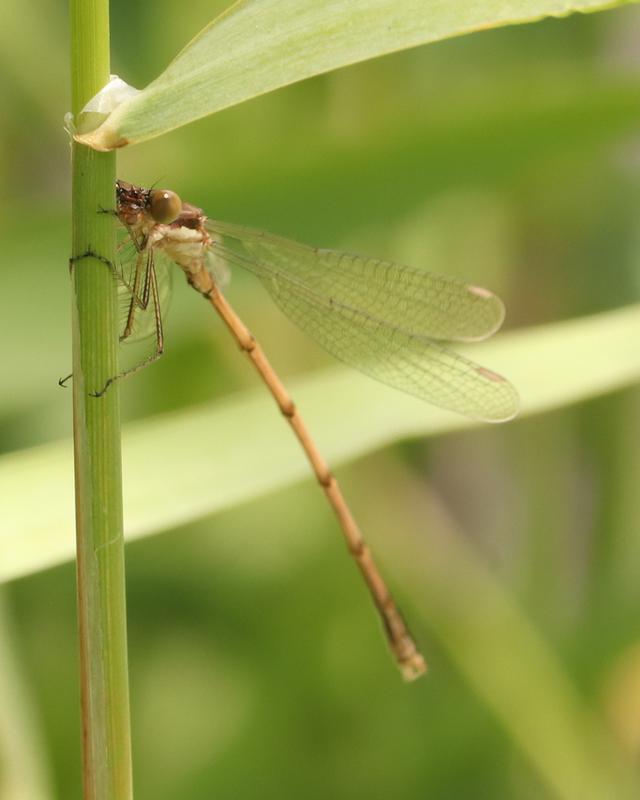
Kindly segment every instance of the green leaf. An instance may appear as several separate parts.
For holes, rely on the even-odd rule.
[[[207,115],[286,85],[335,69],[389,53],[456,36],[511,24],[530,22],[548,16],[561,17],[576,12],[591,12],[626,4],[635,0],[489,0],[481,4],[465,0],[340,0],[245,0],[237,3],[216,19],[188,44],[161,75],[141,92],[120,104],[95,131],[77,136],[78,140],[98,150],[108,150],[149,139]]]
[[[190,409],[127,426],[123,442],[125,526],[128,540],[157,533],[260,496],[311,475],[304,456],[263,389],[208,406]],[[640,339],[640,305],[591,317],[502,335],[492,341],[466,348],[466,354],[509,377],[521,394],[523,416],[539,413],[632,384],[640,379],[636,342]],[[342,368],[316,374],[294,383],[292,392],[320,448],[334,467],[397,440],[475,427],[478,423],[433,407]],[[9,580],[73,558],[72,446],[70,440],[0,457],[0,494],[3,498],[3,523],[0,538],[0,580]]]

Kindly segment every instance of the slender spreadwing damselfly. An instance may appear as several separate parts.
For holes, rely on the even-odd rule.
[[[96,395],[102,395],[114,380],[137,371],[161,356],[164,349],[162,311],[168,295],[162,277],[171,261],[182,269],[189,283],[213,306],[242,350],[248,355],[299,441],[322,488],[335,513],[349,549],[367,583],[393,653],[405,679],[414,679],[426,670],[425,662],[378,570],[371,553],[331,471],[318,450],[290,396],[251,333],[231,307],[220,289],[229,267],[242,267],[257,276],[282,311],[335,357],[382,382],[441,407],[484,421],[499,422],[512,418],[518,410],[517,392],[505,378],[448,349],[442,342],[474,342],[491,336],[504,320],[504,305],[494,293],[454,278],[334,250],[312,248],[261,231],[209,219],[201,209],[184,202],[173,191],[141,188],[119,180],[116,186],[116,216],[126,232],[114,271],[122,304],[121,341],[154,335],[156,348],[143,362],[111,379]]]

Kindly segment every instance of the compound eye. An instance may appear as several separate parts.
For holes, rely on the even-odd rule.
[[[174,192],[170,190],[152,190],[150,195],[149,208],[151,215],[156,222],[163,224],[168,224],[174,221],[182,213],[182,202],[179,196]]]

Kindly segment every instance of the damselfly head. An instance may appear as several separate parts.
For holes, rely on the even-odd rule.
[[[175,221],[179,217],[182,212],[182,202],[179,196],[174,192],[170,190],[158,189],[150,190],[148,202],[148,209],[150,214],[157,223],[164,224],[169,224]]]

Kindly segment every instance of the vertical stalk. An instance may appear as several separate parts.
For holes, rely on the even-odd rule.
[[[73,340],[73,386],[78,600],[83,750],[84,800],[130,800],[132,793],[127,663],[119,401],[117,386],[112,386],[102,398],[93,397],[118,370],[118,315],[116,285],[107,262],[89,256],[73,262],[72,334]],[[73,144],[73,219],[72,252],[75,259],[90,251],[113,263],[115,254],[113,217],[98,210],[114,208],[115,154],[101,153]],[[70,0],[72,87],[72,109],[75,119],[84,105],[109,79],[109,31],[108,0]]]

